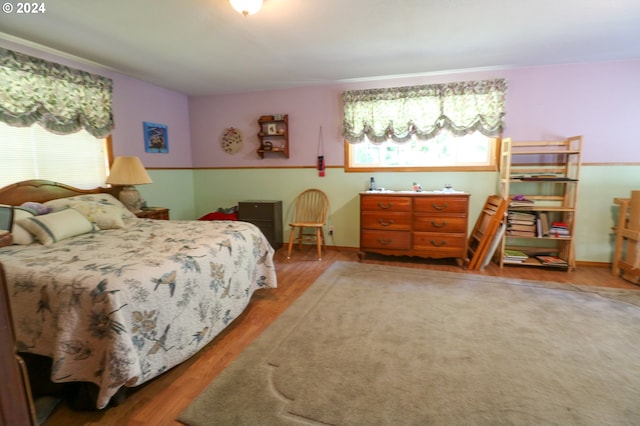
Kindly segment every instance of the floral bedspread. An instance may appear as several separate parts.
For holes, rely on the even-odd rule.
[[[140,220],[124,229],[105,230],[74,237],[49,246],[39,244],[17,245],[0,248],[0,261],[5,267],[19,350],[53,357],[52,380],[56,382],[87,381],[100,386],[97,408],[104,408],[120,387],[142,384],[189,358],[211,340],[245,309],[254,291],[264,287],[277,287],[272,248],[256,226],[244,222]]]

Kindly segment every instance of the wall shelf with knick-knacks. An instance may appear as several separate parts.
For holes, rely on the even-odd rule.
[[[260,129],[258,134],[259,146],[256,153],[263,159],[267,155],[275,154],[284,155],[285,158],[289,158],[289,140],[288,115],[275,114],[273,115],[264,115],[259,118],[258,122]]]

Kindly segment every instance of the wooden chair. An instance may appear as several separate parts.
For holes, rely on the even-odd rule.
[[[307,189],[297,196],[295,204],[295,217],[293,222],[288,224],[291,228],[289,242],[287,258],[290,259],[293,244],[297,242],[301,248],[303,242],[315,242],[317,246],[318,260],[322,259],[322,249],[326,247],[324,232],[329,206],[329,201],[327,195],[322,191],[318,189]]]

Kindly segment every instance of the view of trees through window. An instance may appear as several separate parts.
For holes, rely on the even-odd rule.
[[[357,144],[350,144],[345,142],[346,171],[392,170],[405,169],[422,169],[496,170],[496,161],[497,143],[495,139],[485,136],[478,132],[463,136],[456,136],[446,131],[442,131],[434,139],[422,140],[415,139],[402,143],[389,140],[379,144],[373,143],[367,140]]]

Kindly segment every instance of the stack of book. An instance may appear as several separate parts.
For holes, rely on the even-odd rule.
[[[529,256],[525,253],[519,250],[513,249],[505,249],[503,255],[503,263],[523,263]]]
[[[524,195],[518,194],[519,195],[515,195],[510,199],[509,206],[510,207],[533,207],[534,205],[534,201],[532,200],[527,199]]]
[[[536,237],[538,231],[537,228],[537,216],[533,213],[509,211],[507,215],[507,229],[506,231],[507,235],[515,237]]]
[[[567,224],[563,222],[552,222],[551,226],[549,230],[549,236],[557,238],[569,238],[570,236]]]
[[[550,267],[562,268],[565,269],[569,266],[568,262],[556,256],[548,255],[540,255],[535,257],[542,265]]]

